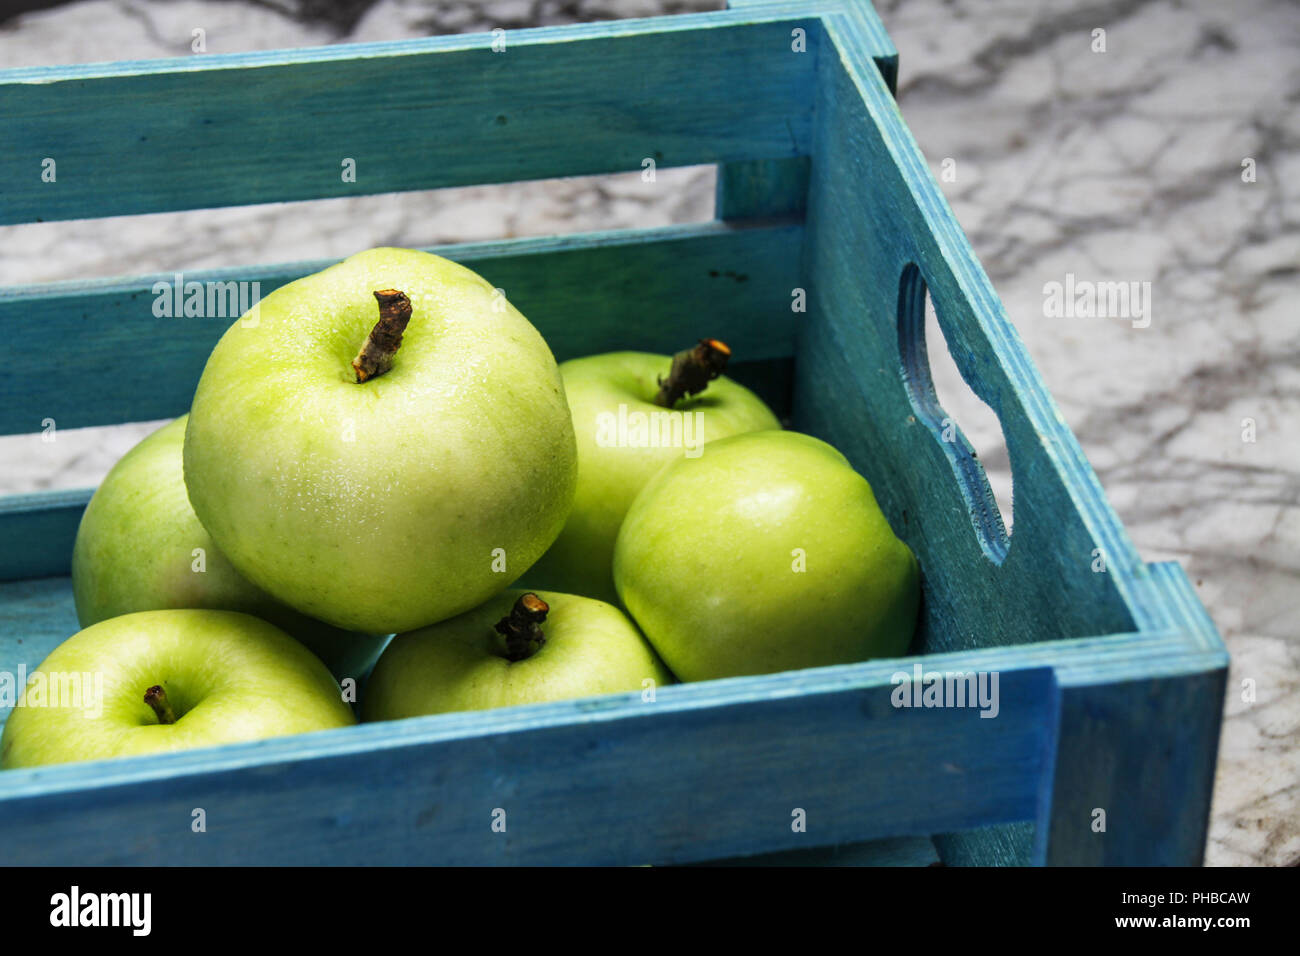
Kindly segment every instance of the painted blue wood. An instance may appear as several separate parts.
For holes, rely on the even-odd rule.
[[[821,17],[834,16],[851,19],[856,31],[856,43],[840,49],[835,54],[862,61],[869,58],[875,62],[892,93],[896,88],[898,52],[870,0],[750,0],[727,0],[727,8],[740,12],[748,19],[763,17],[787,18],[801,12],[817,14]],[[812,50],[821,40],[821,36],[814,34],[807,38]],[[797,22],[786,24],[792,30],[803,25]]]
[[[51,577],[0,584],[0,672],[16,677],[22,669],[33,671],[54,648],[80,629],[68,577]],[[0,727],[8,719],[12,708],[0,705]],[[3,790],[5,774],[0,773],[0,790]]]
[[[1051,792],[1040,812],[1033,862],[1052,865],[1197,866],[1203,862],[1227,673],[1222,669],[1188,678],[1147,680],[1067,689],[1062,695]]]
[[[1030,641],[1045,633],[1063,637],[1132,630],[1137,623],[1127,583],[1143,573],[1140,559],[1102,496],[1099,484],[1047,395],[872,62],[828,55],[822,57],[804,258],[810,309],[800,328],[794,402],[795,426],[821,435],[840,448],[871,482],[891,523],[917,554],[925,573],[920,647],[927,651]],[[953,358],[970,386],[998,415],[1006,438],[1014,484],[1015,532],[1001,564],[991,559],[976,530],[983,523],[970,502],[988,497],[986,486],[963,487],[962,481],[983,473],[967,452],[968,468],[954,468],[954,446],[943,440],[929,376],[918,382],[899,344],[921,333],[915,287],[901,284],[914,265],[928,282]],[[826,20],[832,42],[841,46],[853,43],[853,20],[841,17]],[[1093,572],[1097,548],[1106,555],[1107,573]]]
[[[442,121],[461,146],[499,142],[474,124],[522,127],[511,149],[473,161],[434,144],[443,169],[384,167],[365,192],[623,167],[620,151],[663,134],[664,163],[720,161],[719,219],[714,225],[456,247],[450,252],[505,288],[563,357],[620,346],[673,350],[707,313],[714,333],[746,347],[740,373],[777,395],[798,426],[835,442],[871,481],[895,527],[922,559],[925,608],[916,658],[663,688],[652,705],[635,694],[380,724],[204,751],[0,773],[0,862],[550,862],[889,862],[972,864],[1199,862],[1203,846],[1227,658],[1219,637],[1178,566],[1142,564],[1009,323],[891,99],[897,58],[869,4],[855,0],[746,0],[721,13],[526,32],[514,67],[487,59],[486,37],[179,61],[11,72],[0,76],[1,129],[26,148],[51,141],[110,92],[136,91],[156,106],[178,89],[200,91],[154,123],[191,134],[206,119],[247,147],[230,118],[249,105],[253,84],[299,107],[315,101],[299,81],[335,81],[345,119],[373,101],[377,77],[394,82],[393,104]],[[175,323],[148,390],[128,388],[118,357],[127,334],[152,327],[140,307],[149,279],[12,290],[0,296],[0,336],[37,316],[66,351],[19,387],[0,381],[0,423],[27,431],[37,404],[58,408],[61,426],[161,417],[183,410],[206,348],[222,330]],[[0,585],[0,671],[34,666],[76,626],[62,570],[86,491],[0,500],[0,576],[26,579]],[[206,163],[231,152],[197,153],[144,189],[137,178],[148,166],[118,122],[103,134],[79,130],[67,141],[83,161],[115,143],[129,159],[123,196],[43,195],[53,217],[298,198],[294,149],[280,134],[233,159],[244,181]],[[1015,533],[999,540],[978,465],[962,442],[943,444],[916,310],[926,287],[965,381],[1000,415],[1015,481]],[[958,708],[902,709],[890,705],[894,674],[919,662],[926,671],[998,673],[1000,716]],[[535,84],[504,101],[555,121],[566,142],[538,144],[537,129],[496,105],[502,77],[522,64]],[[664,79],[610,76],[653,57],[651,72],[701,56],[669,105]],[[33,217],[37,193],[0,175],[0,220]],[[280,284],[320,263],[211,274]],[[796,61],[788,46],[792,29],[807,29],[811,55]],[[808,290],[808,313],[789,313],[792,286]],[[213,178],[210,196],[181,195],[202,174]],[[587,115],[564,99],[600,88]],[[191,810],[208,810],[208,833],[191,833]],[[790,829],[793,808],[808,811],[807,833]],[[491,812],[507,810],[507,833],[492,832]],[[415,98],[412,74],[439,81]],[[1108,812],[1105,834],[1090,828],[1097,807]],[[767,224],[774,212],[804,221]],[[134,105],[117,116],[144,121]]]
[[[1222,666],[1189,677],[1142,679],[1062,688],[1056,706],[1059,728],[1052,741],[1051,771],[1040,799],[1033,862],[1052,865],[1200,865],[1204,858],[1227,677],[1226,656],[1219,650]],[[1152,566],[1153,575],[1165,586],[1168,600],[1205,637],[1218,635],[1181,567],[1171,562]]]
[[[899,710],[892,705],[889,664],[855,673],[838,668],[663,688],[653,704],[633,694],[482,713],[418,718],[181,754],[7,772],[0,781],[0,822],[6,863],[155,863],[160,852],[174,864],[278,863],[388,864],[405,863],[678,863],[952,829],[974,822],[1024,817],[1034,806],[1053,680],[1049,671],[1035,667],[1002,674],[1004,719],[983,719],[972,709]],[[208,833],[190,832],[193,808],[206,809]],[[506,834],[491,830],[495,809],[506,811]],[[104,818],[115,820],[116,839],[105,838]],[[805,814],[806,832],[793,829],[796,810]]]
[[[805,212],[810,164],[807,155],[794,158],[752,160],[718,164],[716,214],[718,219],[739,219],[801,215]],[[854,56],[870,56],[892,93],[896,86],[898,58],[897,51],[870,4],[817,4],[822,12],[841,12],[856,19],[862,32],[863,42],[850,51]],[[788,55],[812,58],[818,57],[823,35],[820,29],[809,31],[802,25],[791,25]],[[744,10],[748,14],[778,10],[788,5],[767,0],[729,0],[727,8]]]
[[[1036,828],[1034,822],[1027,821],[937,835],[932,840],[943,864],[947,866],[1028,866],[1034,863],[1033,846]]]
[[[798,850],[713,861],[697,865],[725,867],[798,867],[821,866],[854,867],[922,867],[942,865],[933,840],[927,837],[899,837],[882,839],[863,843],[828,847],[811,850]]]
[[[456,35],[381,44],[184,58],[152,62],[20,69],[0,72],[0,113],[6,125],[5,147],[0,153],[0,224],[358,195],[572,175],[640,170],[646,158],[663,167],[808,153],[813,58],[773,58],[768,51],[788,43],[789,26],[723,13],[512,31],[499,38],[505,49],[494,53],[492,35]],[[55,182],[41,179],[46,159],[55,160]],[[352,181],[344,176],[346,160],[355,163]]]
[[[79,489],[18,495],[0,496],[0,581],[63,575],[69,572],[72,544],[83,512],[94,489]]]
[[[1185,631],[1196,615],[1184,608],[1188,621],[1170,618],[1168,631],[1144,636],[1115,636],[928,656],[924,669],[937,672],[997,671],[1004,710],[992,721],[955,709],[899,711],[888,703],[893,676],[912,661],[881,661],[761,677],[683,685],[662,690],[652,711],[634,694],[480,713],[445,715],[180,754],[0,773],[0,827],[12,862],[31,859],[113,862],[143,861],[166,835],[159,832],[195,806],[222,806],[230,816],[212,844],[181,841],[175,862],[345,862],[357,854],[370,862],[400,862],[503,861],[461,815],[437,831],[438,856],[416,852],[441,798],[459,807],[485,790],[502,800],[557,787],[565,797],[548,805],[546,847],[523,846],[508,860],[592,861],[591,832],[615,841],[595,857],[603,862],[682,862],[869,839],[894,833],[959,829],[1032,816],[1039,804],[1054,732],[1055,687],[1118,682],[1161,661],[1169,676],[1206,672],[1206,649],[1186,647]],[[810,830],[803,844],[749,826],[757,790],[803,787],[804,801],[833,818],[833,831]],[[7,632],[0,632],[0,669],[15,669],[15,657],[35,661]],[[132,844],[92,838],[106,818],[139,838]],[[0,586],[0,604],[15,589],[36,586],[49,598],[50,581]],[[544,728],[558,736],[531,738],[514,749],[515,736]],[[45,644],[58,608],[47,599]],[[617,721],[645,719],[644,734]],[[650,843],[667,853],[644,855],[643,834]],[[718,842],[696,846],[702,828]],[[8,842],[10,833],[28,833],[27,842]]]
[[[716,191],[716,217],[725,220],[795,216],[802,217],[805,212],[810,164],[807,156],[792,159],[760,160],[719,164]]]
[[[716,223],[443,246],[430,249],[473,268],[498,287],[542,331],[558,360],[622,348],[674,353],[704,335],[726,338],[738,363],[791,357],[797,317],[789,311],[790,289],[798,283],[802,225],[788,222],[746,226]],[[227,309],[207,317],[156,316],[155,283],[165,299],[177,283],[246,283],[264,297],[287,282],[327,267],[334,259],[276,265],[164,275],[0,289],[0,350],[28,356],[14,374],[0,378],[0,434],[41,431],[43,420],[53,418],[59,429],[175,417],[187,411],[208,353],[239,312]],[[57,350],[32,350],[25,343],[36,326],[60,346]],[[140,387],[139,342],[149,341],[148,388]],[[682,307],[687,303],[700,303],[707,311]]]

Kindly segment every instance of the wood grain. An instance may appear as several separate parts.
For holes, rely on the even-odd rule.
[[[796,317],[790,311],[790,290],[798,284],[802,225],[788,222],[733,225],[717,223],[444,246],[429,250],[470,266],[498,287],[542,331],[558,360],[620,348],[672,353],[703,335],[726,336],[739,363],[791,357]],[[0,289],[0,351],[26,355],[23,363],[0,381],[0,434],[41,431],[43,419],[54,418],[59,429],[175,417],[187,411],[208,353],[234,319],[230,317],[159,317],[154,315],[154,283],[175,283],[173,274]],[[184,282],[257,282],[263,297],[288,282],[333,264],[319,261],[185,273]],[[46,340],[60,343],[58,350],[32,350],[23,344],[32,327],[40,327]],[[137,351],[139,341],[151,342],[148,382],[142,381]]]
[[[1017,819],[1032,813],[1047,727],[1042,712],[1050,697],[1051,672],[1036,667],[1002,675],[1004,719],[983,720],[975,709],[898,710],[891,705],[887,669],[852,676],[833,668],[769,678],[732,680],[661,689],[654,704],[629,694],[555,705],[391,722],[198,752],[5,774],[0,809],[6,863],[148,863],[164,851],[173,864],[278,863],[388,864],[675,863],[954,829],[976,821]],[[207,834],[189,831],[194,807],[207,810]],[[492,832],[492,813],[506,810],[506,833]],[[797,809],[806,813],[806,832],[791,827]],[[103,820],[113,819],[118,839],[105,839]]]
[[[151,62],[32,68],[0,72],[0,114],[5,124],[5,148],[0,151],[0,224],[362,195],[573,175],[641,170],[645,158],[663,167],[808,154],[813,57],[788,55],[790,25],[730,13],[508,31],[503,51],[494,53],[491,34],[467,34],[391,43],[196,57]],[[42,181],[44,159],[56,160],[56,182]],[[355,181],[345,180],[343,162],[355,163]]]

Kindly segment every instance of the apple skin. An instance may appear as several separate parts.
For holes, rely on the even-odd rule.
[[[637,447],[609,445],[599,423],[618,415],[619,405],[627,405],[627,413],[660,414],[670,411],[653,403],[660,376],[667,376],[673,357],[651,353],[623,351],[569,360],[560,366],[573,419],[578,455],[578,477],[573,509],[558,539],[524,579],[529,586],[589,596],[615,604],[618,600],[611,570],[616,536],[630,504],[647,481],[668,463],[687,457],[683,447]],[[722,375],[700,394],[680,400],[672,411],[699,413],[700,435],[704,443],[738,433],[781,427],[775,415],[752,391]]]
[[[615,545],[614,574],[623,603],[667,665],[681,680],[692,681],[830,665],[905,654],[914,633],[919,599],[919,569],[913,552],[894,535],[868,484],[836,449],[813,437],[790,431],[752,432],[710,443],[701,459],[677,461],[648,482],[628,512]],[[797,549],[802,549],[805,570],[796,571]]]
[[[532,656],[513,663],[497,653],[504,643],[493,627],[506,616],[524,590],[513,589],[458,617],[393,639],[374,668],[360,705],[364,721],[397,719],[435,713],[496,708],[644,689],[643,680],[650,679],[659,687],[674,681],[639,631],[621,610],[607,603],[580,596],[550,592],[536,592],[549,606],[548,617],[541,627],[546,641]]]
[[[73,550],[71,573],[77,617],[82,628],[116,616],[139,611],[189,608],[239,611],[265,619],[299,640],[320,657],[337,677],[361,679],[382,649],[387,637],[346,632],[296,613],[241,576],[219,550],[190,507],[183,478],[182,451],[187,419],[184,415],[147,436],[113,467],[93,496],[81,520]],[[196,571],[194,549],[203,549],[203,571]]]
[[[547,549],[567,519],[576,479],[576,450],[563,384],[551,352],[537,330],[482,277],[444,258],[412,250],[374,249],[279,288],[227,331],[208,359],[191,408],[184,449],[184,477],[195,513],[237,570],[285,604],[337,627],[376,634],[411,630],[469,610],[506,587]],[[374,290],[403,290],[411,300],[412,316],[391,370],[359,385],[350,364],[379,317]]]
[[[234,611],[192,610],[147,611],[116,617],[84,629],[54,649],[37,670],[46,674],[102,674],[102,696],[98,698],[99,717],[88,716],[83,697],[82,706],[33,706],[31,677],[21,705],[12,711],[0,739],[0,766],[10,768],[190,749],[353,725],[356,720],[324,664],[302,645],[266,621]],[[163,686],[178,715],[175,724],[161,724],[144,698],[145,692],[153,685]]]

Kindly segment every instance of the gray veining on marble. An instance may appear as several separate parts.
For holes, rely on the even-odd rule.
[[[1207,862],[1218,865],[1300,863],[1300,640],[1294,622],[1300,601],[1300,99],[1300,5],[1262,0],[1227,3],[1145,0],[979,3],[972,0],[882,0],[879,11],[901,54],[899,100],[905,116],[1056,400],[1145,558],[1182,561],[1229,645],[1233,660]],[[0,284],[130,274],[335,256],[378,244],[414,245],[708,219],[712,208],[713,170],[661,171],[654,185],[626,176],[0,229]],[[285,0],[286,16],[268,4],[87,0],[0,24],[0,66],[189,55],[193,27],[203,27],[210,53],[346,42],[714,8],[719,3],[646,0],[511,0],[475,5],[387,0],[333,4]],[[0,439],[0,492],[92,485],[147,427],[63,432],[52,445],[33,435]],[[992,413],[963,399],[952,363],[935,361],[940,397],[975,442],[1005,512],[1011,503],[1009,469]],[[1145,310],[1107,318],[1049,317],[1044,287],[1067,282],[1125,282],[1150,291]]]

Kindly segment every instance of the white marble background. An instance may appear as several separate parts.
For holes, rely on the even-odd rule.
[[[902,110],[1043,375],[1145,558],[1183,562],[1228,643],[1233,660],[1207,862],[1215,865],[1300,864],[1300,638],[1293,623],[1300,601],[1300,150],[1300,6],[1280,0],[1177,2],[1170,0],[881,0],[879,10],[900,51]],[[629,175],[370,198],[0,228],[0,285],[346,255],[374,244],[413,245],[710,219],[713,171],[661,171],[654,185]],[[87,0],[0,21],[0,66],[190,55],[191,29],[204,28],[209,53],[375,40],[715,8],[708,0],[510,0],[476,4],[378,0],[268,0],[261,2]],[[0,438],[0,493],[93,485],[147,427],[62,432],[52,445],[30,435]],[[1079,280],[1151,282],[1150,326],[1109,319],[1046,318],[1043,287],[1071,273]],[[950,362],[935,370],[941,397],[980,450],[1005,513],[1010,509],[1010,478],[993,414],[963,395]],[[1242,160],[1254,159],[1255,182],[1243,182]],[[1242,441],[1244,419],[1254,421],[1255,441]],[[1246,679],[1255,682],[1255,700],[1242,699]]]

